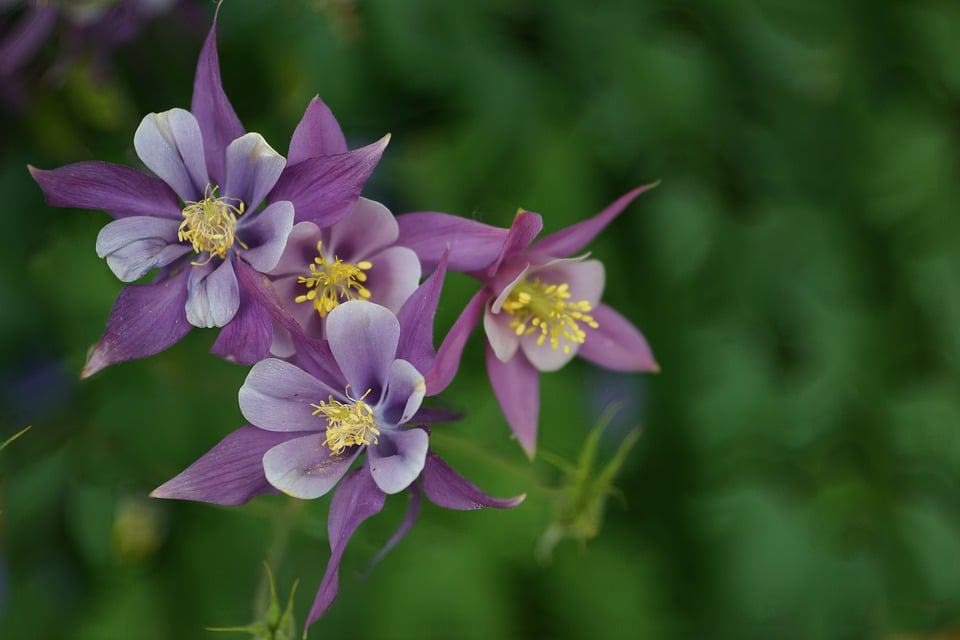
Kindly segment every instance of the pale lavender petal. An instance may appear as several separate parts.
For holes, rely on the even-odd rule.
[[[330,349],[346,380],[357,397],[372,389],[370,401],[375,402],[379,399],[391,365],[395,358],[401,328],[395,315],[386,308],[366,301],[349,301],[338,306],[327,316],[325,330]]]
[[[565,228],[545,237],[529,249],[533,252],[558,257],[565,257],[581,250],[609,224],[639,195],[659,185],[658,182],[636,188],[620,197],[605,209],[592,218]]]
[[[231,321],[222,329],[211,348],[210,352],[233,362],[244,364],[253,364],[264,358],[268,353],[273,335],[273,327],[272,320],[267,310],[259,304],[240,282],[238,277],[240,300],[238,311]],[[242,260],[235,263],[235,270],[250,269]]]
[[[483,325],[487,341],[498,359],[505,362],[514,357],[520,344],[520,338],[513,328],[509,327],[511,318],[506,312],[494,313],[488,305],[484,310]]]
[[[202,132],[206,163],[211,182],[222,185],[225,181],[226,169],[225,151],[228,145],[244,134],[244,129],[223,89],[218,59],[216,39],[216,17],[199,56],[195,77],[191,107],[191,111],[196,117]]]
[[[378,438],[378,443],[367,446],[367,454],[370,471],[377,485],[384,493],[395,494],[405,489],[416,479],[423,467],[428,447],[429,437],[425,429],[416,428],[408,430],[384,430]]]
[[[263,273],[269,272],[275,268],[283,252],[293,226],[294,212],[292,202],[280,201],[271,204],[261,211],[253,213],[237,231],[239,237],[249,248],[240,252],[241,258],[256,270]]]
[[[185,269],[156,283],[147,285],[131,285],[123,288],[111,311],[104,334],[91,352],[81,374],[84,379],[114,363],[146,357],[162,351],[178,341],[192,328],[185,315],[184,307],[187,296],[187,281],[189,269]]]
[[[438,350],[432,366],[425,375],[425,379],[428,396],[433,396],[438,394],[448,387],[457,373],[464,348],[469,337],[479,322],[491,294],[487,289],[483,288],[473,296],[444,339]]]
[[[165,266],[191,250],[190,246],[179,244],[177,238],[178,222],[170,219],[145,216],[134,216],[113,221],[104,227],[97,236],[96,251],[98,256],[105,259],[113,272],[122,282],[134,282],[154,268]]]
[[[282,253],[277,263],[269,274],[278,277],[302,275],[309,272],[309,266],[318,255],[317,244],[321,237],[321,229],[311,222],[300,222],[293,225]]]
[[[400,338],[397,351],[398,357],[408,360],[421,372],[430,370],[433,365],[436,353],[433,346],[433,335],[435,315],[446,274],[447,254],[443,254],[436,270],[421,286],[414,291],[404,303],[397,316],[401,329]]]
[[[134,147],[142,162],[156,175],[169,185],[183,201],[201,201],[209,183],[203,149],[203,141],[197,120],[191,113],[183,109],[176,108],[160,113],[151,113],[144,117],[134,135]]]
[[[325,252],[338,257],[346,262],[356,262],[366,259],[394,243],[399,235],[399,231],[396,219],[390,211],[381,203],[361,197],[356,202],[348,214],[329,228],[329,242],[325,244]]]
[[[325,573],[306,622],[305,630],[327,611],[337,596],[339,567],[343,554],[350,539],[357,528],[362,522],[381,511],[385,502],[385,494],[377,488],[367,467],[363,466],[344,478],[332,499],[328,519],[328,536],[331,548],[331,554]]]
[[[382,423],[393,425],[401,425],[407,423],[419,409],[425,393],[425,383],[422,375],[409,361],[398,359],[391,364],[388,376],[386,396],[377,407],[378,417]]]
[[[498,258],[509,230],[448,214],[435,212],[417,212],[404,214],[397,217],[399,232],[398,244],[409,248],[416,252],[424,269],[429,272],[435,268],[445,250],[450,249],[448,268],[454,271],[469,273],[479,271],[490,266]]]
[[[46,201],[50,206],[100,210],[104,210],[116,218],[135,216],[158,216],[177,220],[182,219],[181,210],[177,195],[163,181],[131,168],[97,161],[77,163],[51,170],[43,170],[28,166],[31,174],[43,191]]]
[[[588,337],[579,350],[579,355],[590,362],[612,370],[630,372],[659,372],[660,369],[644,336],[625,318],[609,306],[601,304],[591,312],[599,325],[598,329],[588,330]]]
[[[280,433],[263,430],[247,425],[230,434],[182,472],[153,491],[150,496],[154,498],[188,500],[223,505],[241,505],[258,495],[277,492],[265,477],[263,465],[264,454],[279,443],[305,435],[300,433]]]
[[[526,249],[543,228],[542,217],[538,214],[520,209],[516,215],[496,258],[487,269],[487,276],[495,275],[503,260],[508,256]]]
[[[408,506],[400,525],[384,546],[375,555],[366,569],[365,575],[369,575],[372,571],[388,554],[410,531],[418,518],[422,502],[422,492],[416,483],[409,485],[407,490],[410,495]]]
[[[292,165],[307,159],[344,153],[348,150],[344,136],[340,127],[331,111],[323,101],[317,96],[311,100],[300,122],[296,128],[291,139],[288,155],[288,164]]]
[[[218,265],[213,261],[203,266],[191,267],[188,282],[188,297],[186,303],[187,318],[192,325],[202,328],[222,327],[232,320],[239,307],[239,285],[232,265],[233,259],[229,257]]]
[[[535,455],[539,409],[539,373],[520,351],[509,361],[501,363],[488,343],[485,350],[486,366],[489,380],[506,419],[513,433],[528,456],[532,459]]]
[[[361,449],[357,447],[340,455],[333,455],[330,449],[324,443],[326,437],[325,433],[315,433],[281,443],[267,451],[262,460],[265,475],[270,484],[289,496],[302,499],[313,499],[323,496],[332,489],[347,471]]]
[[[387,308],[397,314],[403,305],[418,288],[421,275],[420,263],[415,253],[405,247],[395,246],[383,250],[369,257],[372,267],[367,271],[368,279],[365,284],[371,293],[370,300]]]
[[[298,276],[286,276],[273,281],[274,288],[280,300],[288,312],[301,326],[305,335],[318,339],[323,338],[323,320],[313,306],[312,302],[308,301],[297,303],[296,298],[306,293],[307,289],[303,284],[298,282]]]
[[[429,500],[440,507],[457,510],[473,510],[486,508],[508,509],[518,505],[525,499],[526,493],[510,498],[495,498],[485,493],[469,481],[461,476],[432,451],[429,451],[421,474],[423,490]]]
[[[226,178],[222,195],[241,200],[248,212],[255,212],[265,197],[274,187],[286,164],[286,159],[272,148],[260,134],[251,132],[244,135],[231,142],[226,149]]]
[[[239,392],[238,396],[241,413],[252,424],[263,429],[274,431],[320,431],[326,429],[326,422],[323,416],[314,416],[311,404],[326,401],[332,396],[342,399],[342,395],[293,364],[274,358],[268,358],[253,366]]]
[[[377,165],[390,138],[389,134],[377,142],[362,148],[337,155],[308,159],[286,168],[270,196],[271,201],[288,200],[294,203],[297,221],[312,221],[322,228],[329,227],[347,215],[357,200],[367,180]]]

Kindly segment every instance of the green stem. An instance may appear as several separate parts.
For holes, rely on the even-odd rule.
[[[268,566],[272,568],[278,567],[281,563],[289,542],[291,531],[295,528],[301,511],[305,502],[297,499],[289,499],[285,507],[276,520],[272,536],[272,540],[265,561]],[[257,589],[254,602],[256,610],[262,613],[266,610],[264,603],[269,607],[270,585],[268,574],[264,572]]]

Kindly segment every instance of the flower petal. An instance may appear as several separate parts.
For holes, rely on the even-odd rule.
[[[229,144],[244,134],[244,129],[223,89],[218,59],[216,37],[216,16],[200,54],[196,71],[191,106],[191,111],[196,117],[202,132],[206,164],[211,181],[215,184],[224,184],[226,176],[225,150]]]
[[[273,447],[263,457],[262,462],[265,475],[270,484],[286,494],[299,499],[313,499],[323,496],[332,489],[347,471],[362,448],[356,447],[351,451],[338,456],[333,454],[324,443],[326,437],[325,433],[315,433],[284,442]]]
[[[542,218],[539,214],[520,209],[516,215],[506,236],[501,246],[497,257],[487,269],[487,275],[491,277],[495,275],[503,260],[510,255],[526,249],[543,228]]]
[[[150,496],[154,498],[188,500],[223,505],[237,505],[245,503],[258,495],[276,492],[266,478],[263,466],[263,456],[269,450],[284,441],[304,435],[300,433],[277,433],[246,425],[230,434],[182,472],[153,491]]]
[[[417,289],[420,281],[421,274],[420,263],[415,253],[405,247],[393,246],[369,257],[373,267],[367,272],[368,279],[365,284],[371,293],[370,301],[382,305],[397,314],[404,304]]]
[[[497,260],[504,242],[508,234],[508,230],[461,217],[439,212],[417,212],[398,215],[399,236],[397,244],[411,248],[418,256],[424,269],[428,272],[435,268],[445,250],[450,249],[449,270],[469,273],[484,269]]]
[[[188,282],[188,297],[186,303],[187,318],[192,325],[202,328],[222,327],[232,320],[239,307],[239,288],[232,264],[232,258],[228,257],[217,267],[213,261],[206,265],[191,267]]]
[[[282,253],[277,263],[269,273],[273,276],[279,277],[290,276],[298,276],[308,272],[310,266],[318,255],[317,243],[321,238],[321,229],[311,222],[300,222],[293,225]]]
[[[495,498],[483,492],[472,483],[461,476],[432,451],[428,452],[424,467],[421,475],[423,490],[429,500],[440,507],[457,510],[474,510],[484,508],[493,508],[502,509],[513,508],[524,501],[526,493],[512,498]]]
[[[331,548],[331,554],[325,573],[306,622],[305,630],[327,611],[337,596],[339,566],[344,552],[351,537],[362,522],[381,511],[385,502],[385,495],[376,486],[367,467],[363,466],[344,478],[332,499],[328,519],[328,536]]]
[[[148,168],[171,187],[183,201],[198,201],[203,198],[209,182],[203,148],[203,141],[198,123],[194,115],[183,109],[176,108],[160,113],[151,113],[144,117],[134,135],[134,146],[139,157]]]
[[[243,416],[255,426],[272,431],[319,431],[327,429],[324,418],[312,415],[311,403],[327,400],[329,396],[343,397],[299,367],[279,359],[269,358],[254,365],[238,393],[239,406]]]
[[[410,495],[408,506],[400,525],[384,546],[378,551],[370,562],[364,575],[368,575],[386,556],[409,532],[419,516],[422,500],[422,492],[416,483],[410,485],[407,489]]]
[[[419,409],[425,393],[425,383],[422,375],[409,361],[398,359],[391,364],[386,387],[386,396],[378,407],[378,416],[384,423],[395,426],[407,423]]]
[[[253,364],[264,358],[268,353],[273,335],[273,323],[268,311],[256,300],[238,278],[240,301],[236,315],[220,332],[210,352],[233,362],[244,364]],[[235,270],[251,269],[242,259],[235,262]]]
[[[531,460],[535,456],[539,406],[539,372],[526,358],[522,352],[518,352],[513,358],[506,362],[501,362],[496,356],[489,344],[485,348],[486,366],[489,380],[506,419],[513,433]]]
[[[296,128],[291,139],[288,155],[288,164],[293,165],[307,159],[344,153],[348,150],[343,133],[331,111],[318,95],[311,100],[300,122]]]
[[[8,81],[14,73],[28,63],[48,39],[56,23],[58,11],[56,7],[45,4],[31,3],[27,6],[25,2],[24,10],[18,21],[11,25],[8,16],[4,16],[5,33],[0,41],[0,78],[4,78],[4,82]],[[5,8],[0,1],[0,7],[9,11],[14,8],[8,4]]]
[[[271,203],[261,211],[251,215],[244,225],[238,227],[238,233],[248,248],[241,251],[241,258],[256,270],[265,274],[275,268],[285,248],[288,238],[293,227],[294,211],[292,203],[285,201]]]
[[[159,216],[178,220],[182,219],[181,210],[177,195],[163,181],[131,168],[104,162],[81,162],[50,170],[45,170],[29,167],[31,175],[41,188],[49,205],[59,207],[104,210],[116,218],[135,216]]]
[[[433,346],[433,332],[436,311],[446,274],[447,254],[445,253],[433,274],[409,296],[400,309],[397,317],[401,327],[401,333],[397,351],[398,357],[409,360],[419,371],[427,371],[432,367],[436,353]],[[419,272],[419,261],[417,265]]]
[[[644,336],[625,318],[609,306],[601,304],[591,312],[600,328],[589,330],[585,344],[580,347],[579,355],[590,362],[612,370],[630,372],[659,372],[660,369]]]
[[[347,215],[357,200],[367,180],[377,165],[391,136],[387,135],[377,142],[359,149],[336,155],[308,159],[286,168],[270,196],[271,201],[288,200],[294,203],[297,221],[312,221],[322,228],[329,227]]]
[[[428,433],[423,429],[416,428],[408,430],[388,430],[382,431],[377,443],[367,447],[368,462],[371,474],[378,487],[385,493],[394,494],[406,489],[418,476],[423,468],[429,442]]]
[[[530,248],[531,252],[558,257],[568,256],[581,250],[609,224],[639,195],[659,185],[659,181],[654,183],[635,188],[619,198],[601,212],[589,219],[565,228],[545,237]]]
[[[325,330],[330,349],[346,380],[358,397],[368,390],[372,390],[370,402],[378,402],[391,365],[395,358],[400,332],[399,322],[394,314],[384,307],[365,301],[349,301],[338,306],[327,316]]]
[[[113,272],[122,282],[134,282],[153,269],[167,265],[191,250],[190,246],[178,243],[177,232],[179,224],[176,220],[146,216],[134,216],[116,220],[106,225],[97,236],[96,251],[98,256],[105,259]]]
[[[425,375],[428,396],[433,396],[438,394],[448,387],[457,373],[464,348],[469,337],[479,322],[491,293],[484,287],[473,296],[444,339],[438,350],[432,366]]]
[[[390,211],[381,203],[361,197],[356,202],[345,217],[329,228],[329,244],[325,243],[325,252],[338,257],[346,262],[355,262],[369,258],[380,250],[389,246],[397,240],[399,231],[396,219]]]
[[[250,132],[232,141],[226,148],[226,176],[223,195],[241,200],[248,212],[255,212],[265,197],[274,187],[286,164],[286,159],[272,148],[261,134]]]
[[[507,313],[493,313],[489,305],[484,310],[483,322],[484,330],[488,343],[499,360],[505,362],[513,358],[520,344],[521,339],[509,325],[511,318]]]
[[[147,285],[130,285],[123,288],[111,311],[104,334],[91,352],[81,374],[82,379],[88,377],[114,363],[146,357],[158,353],[180,340],[192,328],[183,311],[187,295],[187,281],[189,269],[185,269],[156,283]]]

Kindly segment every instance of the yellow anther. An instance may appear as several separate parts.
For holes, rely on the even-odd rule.
[[[183,219],[178,229],[178,240],[190,242],[196,254],[208,253],[206,260],[192,263],[199,266],[207,263],[215,256],[225,259],[227,251],[236,243],[246,249],[246,245],[236,237],[235,230],[238,216],[244,213],[244,202],[231,198],[222,198],[217,196],[217,186],[207,186],[204,199],[197,202],[189,201],[182,211]]]
[[[361,261],[355,264],[344,262],[335,256],[332,261],[325,257],[322,248],[322,240],[316,244],[318,255],[309,266],[309,273],[298,277],[298,283],[306,285],[307,293],[296,297],[294,302],[299,303],[310,301],[320,317],[324,317],[341,303],[351,300],[370,298],[371,293],[362,283],[367,280],[366,271],[372,268],[372,263],[368,261]]]
[[[554,284],[543,283],[539,278],[527,279],[523,277],[510,293],[501,308],[513,317],[509,325],[517,336],[529,335],[537,333],[536,344],[542,347],[548,340],[552,350],[562,348],[565,353],[570,353],[570,343],[583,344],[587,336],[580,323],[596,330],[599,325],[589,313],[593,307],[585,300],[571,303],[568,283]]]
[[[350,403],[342,403],[328,396],[328,401],[309,405],[314,408],[312,415],[322,415],[327,421],[326,438],[322,445],[327,446],[334,455],[340,455],[348,446],[378,444],[377,436],[381,434],[377,427],[372,409],[363,400],[370,392],[369,388],[360,399],[349,398],[349,386],[347,390],[347,397]]]

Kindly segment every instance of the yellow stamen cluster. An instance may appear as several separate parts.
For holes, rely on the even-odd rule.
[[[335,400],[330,395],[327,402],[321,401],[317,404],[310,404],[314,409],[312,416],[323,415],[327,421],[326,438],[323,444],[329,448],[334,455],[340,455],[348,446],[377,444],[380,432],[377,428],[372,409],[362,400],[370,393],[370,389],[359,399],[354,400],[350,398],[348,389],[347,397],[353,402],[345,404]]]
[[[355,264],[344,262],[337,257],[330,261],[324,255],[322,249],[322,240],[316,244],[318,255],[309,266],[309,273],[298,278],[298,283],[305,285],[308,290],[306,294],[297,296],[294,302],[299,303],[310,301],[320,317],[324,317],[341,303],[351,300],[370,298],[371,293],[363,284],[367,279],[366,271],[372,268],[372,263],[368,261],[361,261]]]
[[[178,229],[178,241],[189,241],[197,254],[208,253],[207,259],[201,263],[193,263],[197,265],[207,264],[214,256],[225,258],[227,252],[236,242],[246,249],[246,245],[236,237],[235,230],[238,216],[244,213],[244,203],[238,199],[217,197],[217,187],[207,186],[204,199],[196,202],[188,201],[182,213],[184,219]]]
[[[539,278],[527,279],[523,277],[510,293],[502,308],[514,318],[509,325],[518,336],[540,332],[535,343],[540,347],[549,339],[550,347],[557,351],[562,346],[564,353],[570,353],[570,343],[584,344],[587,335],[580,325],[582,323],[595,330],[599,325],[589,313],[592,309],[591,305],[585,300],[570,302],[571,295],[567,284],[545,284]]]

